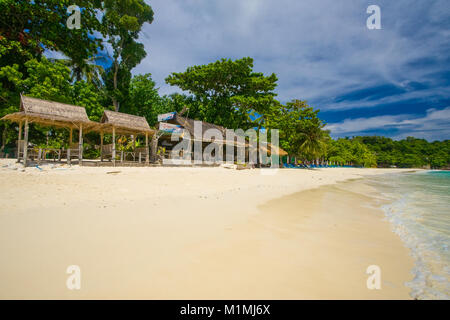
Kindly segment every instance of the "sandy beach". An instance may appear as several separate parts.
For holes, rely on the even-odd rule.
[[[222,168],[176,168],[47,167],[12,170],[13,160],[1,160],[0,177],[1,206],[0,211],[0,299],[96,299],[378,299],[411,299],[404,283],[412,279],[413,262],[399,237],[392,232],[389,223],[383,219],[383,212],[377,208],[381,201],[374,190],[364,183],[364,177],[403,171],[399,169],[366,169],[342,168],[307,170],[299,169],[283,169],[267,175],[259,170],[234,170]],[[382,272],[382,290],[368,290],[366,268],[370,265],[379,265]],[[77,264],[81,270],[81,290],[68,290],[66,268]]]

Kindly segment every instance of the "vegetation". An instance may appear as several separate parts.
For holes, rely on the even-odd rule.
[[[265,124],[268,129],[279,129],[280,146],[291,155],[296,155],[300,156],[305,160],[311,160],[316,159],[323,155],[326,149],[326,145],[329,138],[328,132],[323,130],[324,124],[322,120],[318,118],[318,114],[319,110],[315,110],[311,107],[307,105],[306,101],[294,100],[284,105],[279,104],[273,107],[270,110],[265,116]]]
[[[277,103],[274,98],[276,94],[272,91],[276,88],[277,77],[274,73],[269,76],[253,72],[253,58],[246,57],[238,60],[223,59],[206,65],[190,67],[183,73],[173,73],[165,80],[168,84],[177,86],[181,89],[187,91],[193,95],[195,101],[199,102],[190,109],[191,115],[204,121],[213,123],[234,129],[246,129],[253,126],[260,126],[261,122],[257,120],[267,113],[272,105]]]
[[[327,151],[327,158],[330,162],[335,163],[342,165],[350,164],[352,165],[364,167],[377,167],[376,155],[364,144],[357,139],[339,139],[337,140],[331,140],[328,146]]]
[[[144,46],[138,42],[143,26],[152,22],[154,14],[152,8],[142,0],[96,1],[71,0],[29,1],[23,0],[1,0],[0,5],[0,117],[18,110],[21,93],[34,97],[84,106],[90,119],[98,122],[104,109],[109,109],[144,116],[152,127],[157,124],[157,114],[188,108],[186,116],[235,129],[262,128],[279,130],[280,146],[301,161],[327,161],[335,163],[369,167],[448,167],[450,160],[450,141],[430,143],[422,139],[409,138],[398,141],[382,137],[356,137],[333,140],[319,116],[319,111],[298,98],[284,104],[276,100],[277,77],[274,73],[267,75],[253,71],[253,59],[249,57],[235,60],[223,59],[205,65],[193,66],[182,72],[174,72],[165,79],[167,83],[184,91],[166,96],[161,96],[150,74],[132,76],[132,70],[147,56]],[[67,142],[67,132],[32,125],[30,138],[36,145],[62,147]],[[1,121],[2,149],[14,147],[17,139],[17,125]],[[70,29],[66,27],[67,7],[74,4],[81,8],[81,29]],[[86,134],[86,156],[96,156],[99,151],[92,146],[100,139],[94,134]],[[52,58],[45,58],[51,53]]]
[[[107,85],[107,91],[113,102],[115,111],[119,111],[120,105],[126,101],[131,75],[131,70],[145,58],[146,54],[143,44],[137,42],[138,36],[144,24],[153,22],[153,12],[151,7],[146,4],[144,0],[106,0],[103,7],[104,11],[102,19],[102,27],[103,34],[107,39],[113,50],[112,65],[107,71],[105,78]]]
[[[449,167],[450,161],[450,140],[428,142],[424,139],[417,139],[413,137],[408,137],[405,139],[397,141],[384,137],[370,136],[372,137],[355,137],[354,139],[366,145],[376,156],[378,166],[383,167],[388,167],[393,166],[410,168],[415,167],[423,167],[440,168]]]

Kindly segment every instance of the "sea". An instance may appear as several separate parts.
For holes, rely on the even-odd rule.
[[[381,193],[384,200],[382,208],[395,233],[397,233],[408,248],[415,262],[412,272],[414,276],[413,280],[405,284],[411,288],[411,296],[415,299],[450,299],[450,171],[437,171],[431,170],[416,172],[384,175],[370,178],[369,183]]]

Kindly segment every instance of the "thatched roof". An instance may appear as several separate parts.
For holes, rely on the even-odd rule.
[[[174,124],[184,127],[190,133],[193,138],[194,136],[194,122],[195,120],[181,116],[177,112],[173,118],[166,122]],[[224,140],[223,143],[226,143],[226,128],[221,126],[206,122],[202,121],[202,135],[209,129],[215,129],[219,130],[222,134]],[[272,150],[277,153],[281,156],[287,155],[287,152],[279,147],[275,147],[269,143],[267,143],[268,148],[267,152],[271,155]],[[248,141],[245,142],[245,146],[249,146]],[[237,144],[237,137],[234,142],[234,144]],[[203,139],[204,142],[210,142],[208,141]],[[230,143],[233,143],[231,140]]]
[[[189,118],[183,117],[176,113],[175,116],[172,120],[167,121],[167,122],[176,124],[180,125],[189,131],[192,136],[194,136],[194,120]],[[226,128],[221,126],[206,122],[202,121],[202,128],[203,134],[210,129],[215,129],[219,130],[222,134],[224,141],[222,142],[226,143]],[[267,143],[268,149],[267,151],[269,155],[272,153],[272,148],[274,153],[278,153],[280,157],[288,154],[281,147],[276,147],[269,143]],[[248,141],[246,141],[244,146],[248,147],[249,145]],[[237,137],[234,141],[235,144],[237,144]],[[234,143],[231,140],[230,143]],[[202,140],[206,142],[206,140]]]
[[[270,155],[272,154],[272,150],[275,154],[278,154],[281,158],[281,156],[285,156],[289,154],[286,151],[279,147],[277,147],[269,143],[267,143],[267,151],[266,150],[266,148],[262,147],[263,150],[267,152]]]
[[[30,121],[44,125],[63,127],[76,127],[77,124],[83,124],[85,128],[95,126],[95,123],[89,120],[85,108],[83,107],[45,100],[25,96],[21,96],[20,112],[9,114],[3,117],[2,120],[8,120],[16,122],[24,121],[26,118]]]
[[[170,123],[182,126],[185,129],[190,133],[193,138],[194,136],[194,124],[195,120],[190,118],[182,117],[177,112],[173,118],[173,119],[166,121]],[[217,129],[222,134],[224,141],[223,141],[225,144],[226,134],[226,128],[225,128],[221,126],[202,121],[202,137],[206,131],[210,129]],[[203,141],[207,142],[206,140]]]
[[[144,117],[127,114],[108,110],[105,110],[103,115],[101,119],[102,126],[102,130],[108,132],[112,131],[113,126],[115,128],[117,133],[128,134],[151,133],[155,132],[150,127],[148,123]]]

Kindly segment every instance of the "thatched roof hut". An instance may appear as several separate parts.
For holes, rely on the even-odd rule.
[[[155,132],[150,127],[147,121],[144,117],[127,114],[108,110],[105,110],[103,115],[101,119],[101,130],[104,132],[112,132],[112,128],[114,127],[116,133],[123,134],[152,134]]]
[[[27,166],[28,154],[29,123],[36,123],[45,126],[57,127],[70,129],[69,142],[69,146],[67,158],[70,163],[70,150],[77,150],[70,147],[72,144],[72,135],[73,129],[78,129],[79,133],[78,146],[78,152],[79,164],[82,165],[83,151],[83,130],[96,130],[100,124],[89,120],[85,108],[83,107],[29,97],[21,95],[21,99],[19,112],[12,113],[4,116],[1,120],[7,120],[19,123],[19,132],[17,144],[17,150],[18,160],[23,159],[24,166]],[[22,139],[22,125],[24,125],[24,133]]]
[[[27,119],[29,123],[33,122],[48,126],[62,127],[71,128],[78,127],[78,124],[82,124],[84,128],[92,128],[96,126],[95,122],[89,120],[85,108],[83,107],[39,99],[25,96],[21,96],[20,110],[18,112],[10,114],[4,116],[1,120],[9,120],[15,122],[20,122]]]
[[[188,118],[182,116],[175,112],[171,119],[168,119],[167,122],[172,124],[179,125],[184,128],[189,132],[192,137],[194,137],[194,122],[195,120]],[[202,134],[204,134],[207,130],[212,129],[217,129],[222,135],[224,140],[223,143],[227,143],[226,138],[226,128],[221,126],[206,122],[202,121]],[[269,143],[267,143],[267,151],[269,155],[272,153],[272,148],[274,152],[279,154],[279,156],[284,156],[288,153],[279,147],[276,147]],[[245,145],[247,148],[250,144],[246,141]],[[235,139],[234,144],[238,145],[237,139]],[[210,141],[202,139],[205,143]],[[233,145],[233,140],[229,142]]]
[[[187,118],[182,116],[177,113],[175,113],[172,119],[166,121],[169,123],[176,124],[174,125],[179,125],[185,129],[190,133],[191,137],[194,137],[194,124],[195,120],[193,119]],[[204,134],[207,130],[211,129],[215,129],[219,131],[222,135],[223,139],[223,143],[226,143],[226,128],[221,126],[206,122],[202,121],[202,136],[204,136]],[[204,142],[210,142],[210,141],[203,139]],[[230,143],[234,143],[231,140]]]
[[[182,116],[177,113],[175,113],[172,119],[171,119],[166,122],[182,126],[184,129],[188,130],[191,135],[194,136],[194,124],[195,120],[193,119],[187,118]],[[220,131],[225,138],[226,131],[226,128],[225,128],[221,126],[205,122],[202,121],[202,134],[203,134],[209,129],[216,129]]]
[[[103,133],[112,133],[113,141],[116,141],[116,134],[132,135],[136,136],[141,134],[145,136],[145,146],[146,150],[145,155],[146,159],[146,163],[149,163],[149,153],[148,149],[149,141],[149,136],[153,135],[155,131],[151,129],[147,121],[144,117],[122,113],[109,110],[105,110],[103,114],[99,125],[99,129],[101,133],[101,144],[102,160],[103,158]],[[111,158],[115,166],[116,150],[116,145],[115,142],[111,144]]]

